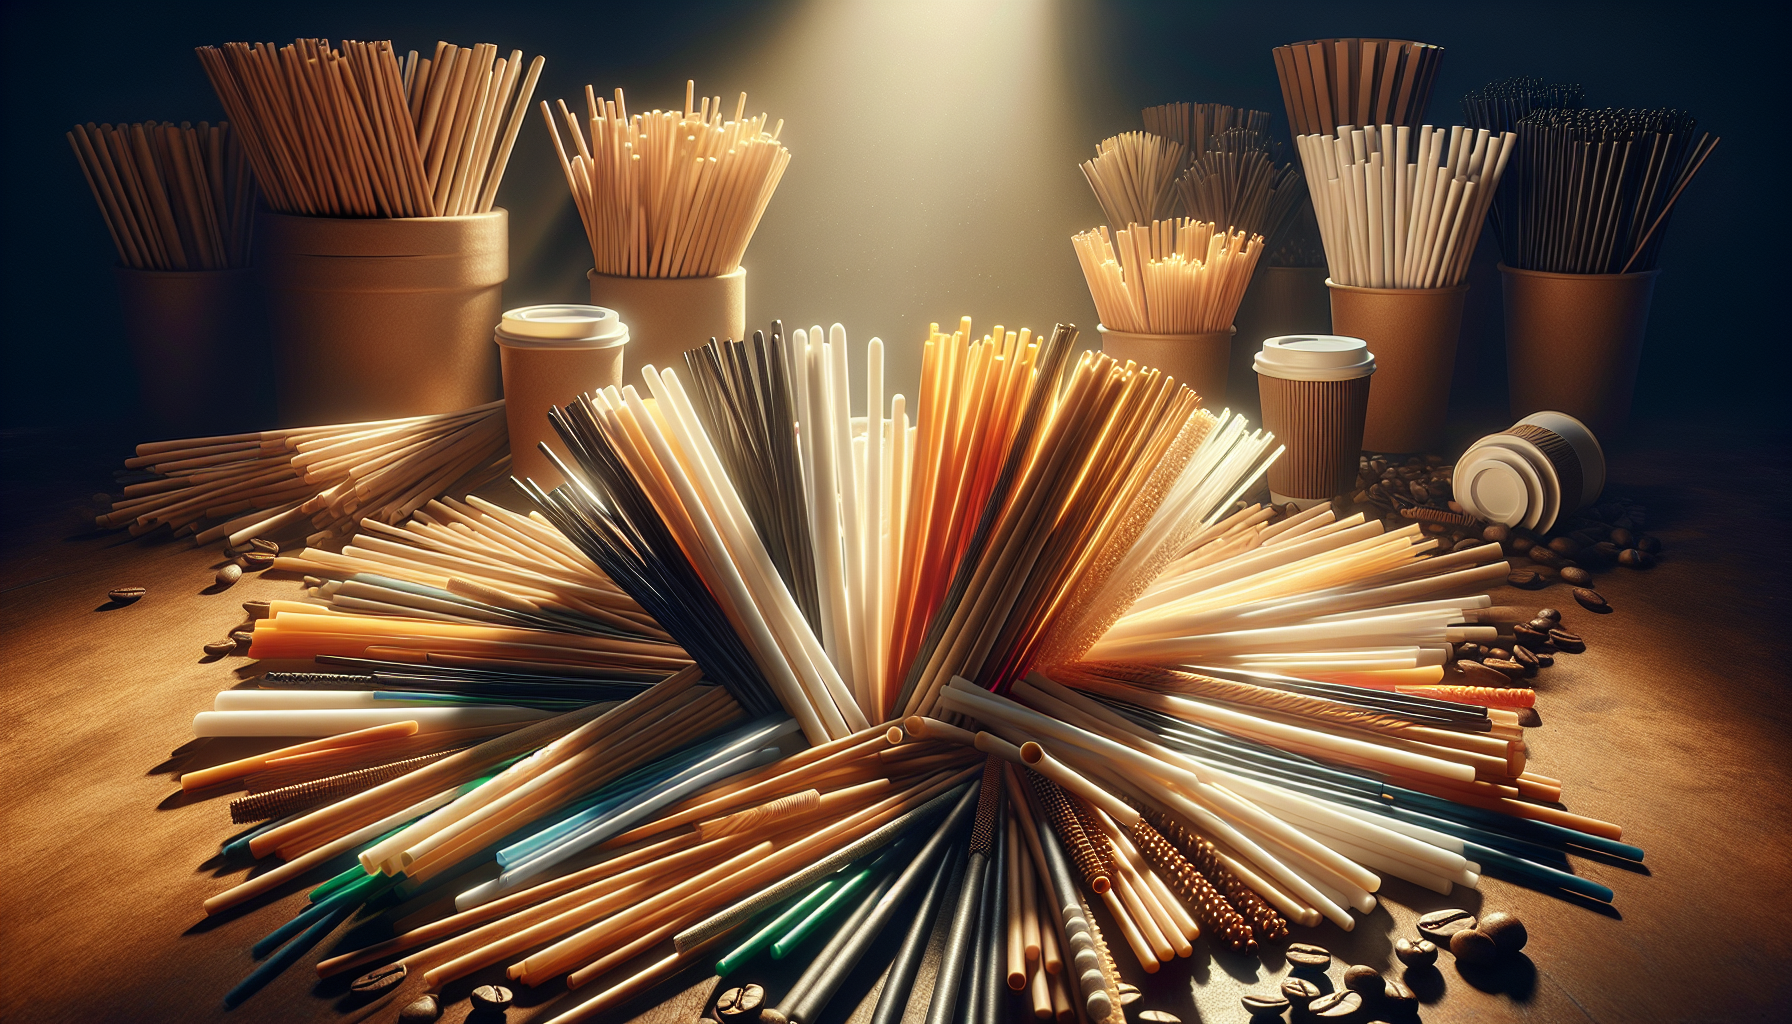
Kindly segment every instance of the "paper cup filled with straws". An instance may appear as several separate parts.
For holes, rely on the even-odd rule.
[[[508,274],[508,213],[493,204],[544,62],[539,56],[525,66],[520,49],[503,58],[492,43],[463,47],[440,41],[428,58],[412,51],[401,59],[390,41],[367,42],[300,39],[289,45],[233,43],[198,48],[201,62],[242,140],[268,208],[257,244],[276,352],[280,419],[288,424],[447,412],[491,400],[498,395],[498,366],[488,338],[502,308],[501,287]]]

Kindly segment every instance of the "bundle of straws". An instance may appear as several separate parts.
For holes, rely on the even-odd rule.
[[[1136,224],[1146,224],[1168,215],[1176,176],[1185,166],[1188,149],[1184,144],[1147,132],[1125,132],[1099,143],[1096,156],[1080,166],[1101,207],[1107,223],[1124,227]]]
[[[1158,105],[1140,110],[1146,132],[1184,146],[1185,163],[1208,151],[1211,141],[1223,133],[1236,129],[1259,133],[1267,138],[1269,130],[1269,116],[1267,112],[1215,103],[1193,103],[1184,101]]]
[[[153,123],[75,126],[67,136],[117,248],[122,266],[147,270],[215,270],[248,266],[254,193],[241,146],[229,124]]]
[[[1105,225],[1073,236],[1072,241],[1103,325],[1112,330],[1149,334],[1195,334],[1229,330],[1265,244],[1263,236],[1242,231],[1216,230],[1216,223],[1184,218],[1140,224],[1111,233]]]
[[[1341,38],[1303,42],[1276,47],[1272,50],[1290,125],[1296,135],[1328,135],[1346,125],[1389,124],[1416,128],[1423,119],[1443,53],[1442,47],[1408,40]]]
[[[1693,117],[1677,110],[1541,108],[1520,119],[1514,188],[1507,188],[1509,210],[1499,223],[1503,257],[1510,267],[1559,273],[1614,274],[1653,270],[1657,265],[1669,220],[1678,198],[1722,139],[1698,131]]]
[[[268,960],[226,998],[236,1004],[362,909],[392,908],[393,937],[336,951],[317,966],[324,977],[373,966],[404,1001],[491,967],[527,984],[605,985],[556,1020],[613,1020],[623,1002],[692,963],[735,976],[800,952],[809,966],[768,1002],[767,1021],[816,1021],[892,920],[909,919],[873,1019],[900,1020],[937,917],[950,921],[928,1016],[1000,1018],[1006,991],[1024,991],[1037,1017],[1120,1021],[1117,970],[1091,904],[1105,905],[1123,946],[1147,971],[1194,952],[1199,935],[1243,953],[1327,920],[1350,929],[1390,874],[1444,893],[1489,873],[1609,901],[1611,890],[1571,874],[1566,849],[1639,859],[1614,825],[1561,809],[1559,782],[1531,771],[1519,713],[1536,700],[1529,688],[1466,686],[1445,667],[1453,643],[1498,643],[1519,618],[1479,593],[1507,572],[1498,544],[1439,554],[1435,538],[1319,507],[1292,516],[1239,500],[1281,450],[1229,412],[1216,417],[1156,372],[1073,351],[1076,331],[973,333],[968,320],[927,338],[914,427],[900,395],[884,403],[880,342],[868,343],[866,425],[849,418],[844,328],[772,332],[687,353],[690,391],[677,368],[642,368],[647,390],[607,388],[555,413],[566,480],[528,516],[476,501],[432,503],[401,531],[373,527],[340,562],[308,551],[291,567],[329,570],[304,602],[274,602],[255,626],[255,656],[324,659],[334,673],[267,673],[260,688],[223,694],[211,715],[337,715],[279,727],[338,733],[190,775],[196,787],[253,779],[237,817],[267,820],[225,848],[284,861],[206,902],[220,913],[352,854],[354,861],[311,891],[306,908],[255,946]],[[637,608],[678,645],[649,636]],[[453,912],[433,910],[452,883]]]
[[[1297,141],[1324,242],[1332,281],[1345,285],[1381,288],[1452,288],[1464,279],[1484,222],[1517,137],[1511,133],[1496,134],[1456,126],[1448,130],[1422,126],[1415,133],[1407,127],[1384,124],[1377,127],[1341,127],[1336,135],[1301,135]]]
[[[1549,83],[1534,77],[1515,77],[1492,83],[1463,96],[1462,105],[1467,127],[1497,133],[1518,132],[1520,122],[1533,111],[1549,109],[1577,109],[1584,106],[1584,90],[1577,84]],[[1498,191],[1489,212],[1495,235],[1503,249],[1516,213],[1518,188],[1508,179],[1506,186]],[[1523,172],[1522,158],[1512,177],[1517,179]]]
[[[1266,130],[1230,128],[1208,139],[1205,147],[1176,181],[1186,217],[1226,226],[1230,229],[1264,237],[1266,247],[1273,251],[1282,245],[1307,201],[1305,183],[1293,162],[1278,165]]]
[[[767,115],[746,116],[746,93],[740,93],[732,120],[725,120],[720,95],[695,104],[694,82],[687,81],[684,109],[629,115],[620,87],[612,100],[598,101],[590,85],[586,87],[587,125],[583,128],[562,99],[557,108],[576,150],[570,158],[555,117],[544,100],[541,109],[585,228],[598,274],[636,277],[712,277],[736,270],[791,156],[777,140],[783,121],[767,132]]]
[[[95,521],[99,529],[127,528],[134,537],[166,527],[203,545],[225,537],[228,546],[238,549],[254,538],[304,535],[313,546],[348,536],[362,519],[395,524],[455,485],[471,488],[501,475],[509,462],[502,400],[458,412],[371,422],[291,428],[140,444],[115,477],[123,491]]]
[[[337,217],[444,217],[489,212],[545,61],[537,55],[524,75],[520,49],[501,59],[492,43],[465,48],[439,41],[432,57],[421,59],[413,49],[400,65],[391,41],[344,41],[334,50],[325,39],[298,39],[293,44],[241,43],[199,47],[196,52],[243,145],[270,207],[281,213]]]

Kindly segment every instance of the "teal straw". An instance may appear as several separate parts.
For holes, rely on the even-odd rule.
[[[233,1008],[242,1003],[308,951],[354,911],[356,904],[344,902],[327,911],[300,935],[281,947],[277,953],[259,966],[224,996],[224,1003],[227,1008]]]
[[[823,881],[802,898],[720,959],[716,965],[716,975],[724,977],[767,946],[786,928],[799,918],[809,913],[832,893],[840,880],[837,876]]]
[[[298,915],[255,943],[251,954],[259,959],[314,922],[327,917],[340,907],[358,907],[380,891],[396,884],[399,879],[395,876],[369,875],[363,873],[362,880],[347,884],[328,897],[312,905]]]
[[[837,889],[781,938],[771,945],[772,959],[783,959],[819,927],[833,917],[851,902],[855,894],[881,872],[890,851],[886,850],[865,866],[854,873]]]

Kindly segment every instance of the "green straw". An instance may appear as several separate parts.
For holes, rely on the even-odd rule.
[[[888,850],[857,871],[781,938],[771,945],[772,959],[783,959],[819,927],[829,920],[852,901],[854,895],[882,870]]]
[[[834,889],[839,881],[838,876],[824,880],[807,894],[719,960],[715,968],[717,976],[726,976],[771,943],[789,925],[818,906]]]

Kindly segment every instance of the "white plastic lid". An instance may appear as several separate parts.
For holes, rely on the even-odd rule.
[[[1348,380],[1370,375],[1376,370],[1375,360],[1363,339],[1326,335],[1294,335],[1266,339],[1254,360],[1254,369],[1259,374],[1278,379],[1312,381]]]
[[[1488,520],[1512,526],[1521,525],[1531,512],[1536,497],[1516,467],[1497,457],[1472,458],[1472,453],[1459,466],[1452,485],[1457,499],[1470,513]]]
[[[495,334],[499,344],[586,347],[608,347],[628,341],[628,329],[615,310],[593,305],[569,304],[550,304],[522,307],[504,312]]]

